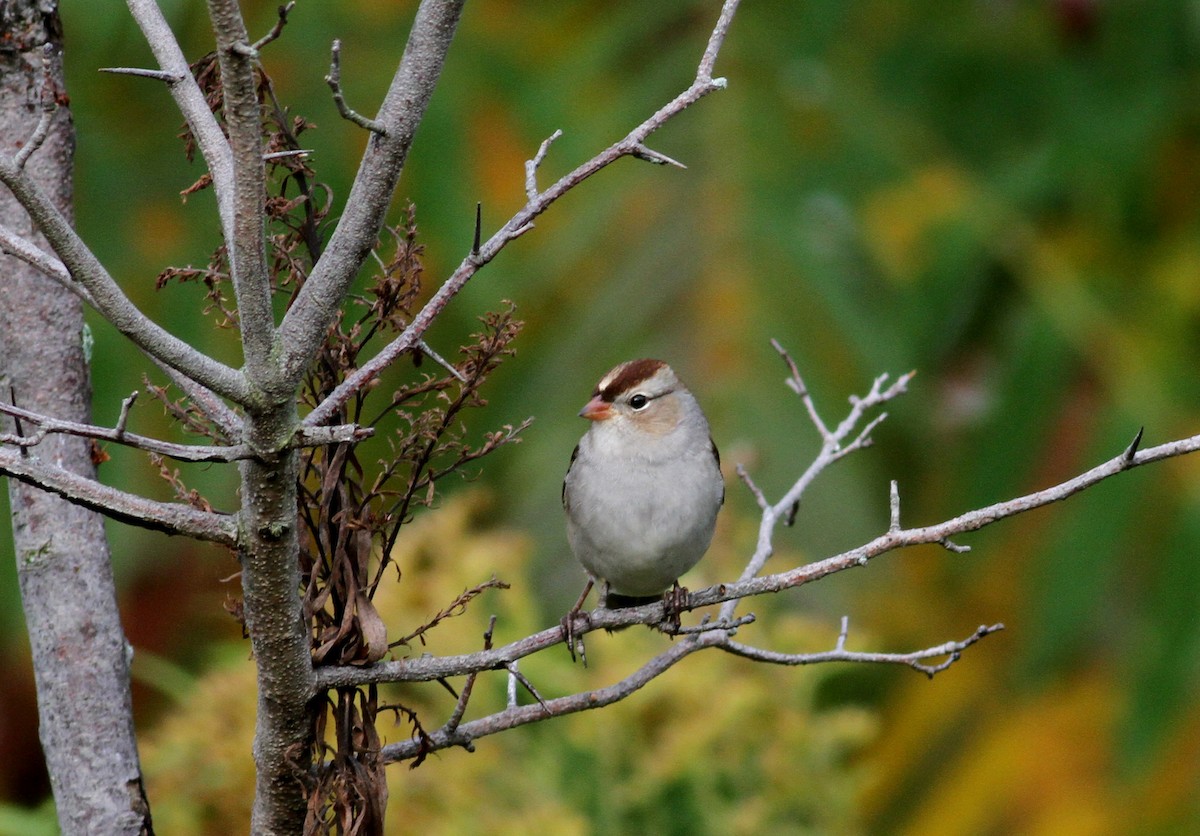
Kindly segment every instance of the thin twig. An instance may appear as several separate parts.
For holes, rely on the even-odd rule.
[[[313,149],[293,149],[262,154],[262,160],[267,161],[288,158],[298,158],[305,157],[313,153]]]
[[[346,103],[340,82],[340,59],[341,43],[340,39],[336,39],[332,42],[330,71],[325,77],[325,81],[332,91],[334,102],[340,115],[345,119],[365,129],[381,136],[387,136],[387,130],[382,123],[364,116],[349,107]]]
[[[786,384],[799,395],[822,440],[821,449],[809,466],[780,500],[773,504],[756,494],[755,498],[762,510],[756,549],[739,578],[744,581],[758,574],[772,554],[774,530],[780,521],[789,526],[794,522],[802,496],[818,475],[830,465],[847,455],[871,444],[871,433],[887,416],[883,413],[868,421],[850,443],[845,442],[856,430],[868,411],[904,393],[914,373],[903,374],[887,387],[888,374],[877,376],[867,396],[850,398],[851,408],[845,418],[831,431],[823,421],[795,363],[788,352],[775,339],[770,342],[790,369]],[[732,619],[737,601],[728,601],[721,607],[721,618]],[[742,478],[750,486],[754,484],[746,476]]]
[[[764,510],[770,509],[770,504],[760,487],[754,482],[743,464],[738,463],[735,468],[737,474],[751,492],[760,508]]]
[[[525,170],[526,174],[525,185],[527,200],[532,201],[536,200],[539,194],[537,182],[537,172],[546,157],[552,143],[563,135],[562,129],[557,129],[541,143],[537,152],[533,158],[525,163]],[[478,253],[478,244],[475,248],[475,252]]]
[[[841,630],[834,650],[814,653],[782,653],[755,647],[732,641],[720,644],[721,648],[731,653],[754,661],[793,666],[833,662],[871,663],[904,665],[925,674],[930,678],[943,671],[959,660],[964,650],[987,636],[1004,629],[1004,624],[981,625],[972,635],[961,641],[951,641],[932,647],[907,653],[882,653],[847,651],[844,647],[848,630],[848,617],[843,617]],[[945,661],[936,665],[926,665],[924,661],[941,657],[946,657]]]
[[[472,694],[474,685],[479,672],[472,672],[468,677],[451,715],[448,719],[443,728],[447,733],[453,734],[457,729],[465,713],[466,708]],[[491,650],[493,646],[493,637],[497,616],[493,614],[489,619],[489,623],[484,635],[484,651]]]
[[[127,432],[125,426],[128,416],[128,411],[137,393],[123,400],[121,414],[115,429],[63,420],[40,414],[0,401],[0,413],[24,419],[38,426],[40,431],[32,436],[17,438],[0,435],[0,442],[30,447],[40,443],[47,434],[62,434],[115,442],[148,452],[182,461],[197,462],[232,462],[256,458],[258,454],[246,443],[226,446],[178,444]],[[335,443],[356,443],[373,435],[373,429],[352,424],[329,427],[300,428],[293,439],[292,447],[322,446]]]
[[[250,46],[256,53],[268,44],[272,42],[280,37],[288,21],[288,16],[295,5],[295,0],[290,0],[292,1],[278,7],[278,17],[272,29],[265,35]]]
[[[114,429],[117,439],[121,439],[125,436],[128,419],[131,408],[139,395],[139,390],[134,390],[130,395],[123,399],[118,419]]]

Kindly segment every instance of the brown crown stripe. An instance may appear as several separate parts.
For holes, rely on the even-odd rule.
[[[596,390],[595,394],[600,396],[605,402],[612,402],[621,393],[647,380],[667,366],[658,359],[644,358],[626,362],[613,370],[601,381]]]

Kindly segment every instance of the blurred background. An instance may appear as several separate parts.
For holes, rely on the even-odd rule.
[[[502,449],[415,521],[396,546],[404,578],[389,593],[393,631],[418,623],[494,571],[509,582],[412,652],[474,649],[491,612],[502,642],[557,622],[584,580],[566,547],[559,504],[561,476],[584,423],[575,414],[605,370],[635,355],[669,359],[704,404],[728,471],[728,499],[712,554],[685,580],[692,588],[735,577],[754,546],[758,509],[731,469],[742,462],[773,499],[789,487],[817,450],[817,439],[768,340],[789,348],[828,423],[880,373],[919,372],[867,449],[827,470],[807,494],[795,527],[778,531],[771,572],[859,545],[887,526],[888,480],[899,480],[906,524],[926,524],[1062,481],[1118,453],[1144,425],[1146,446],[1200,432],[1200,4],[1192,0],[762,0],[742,4],[716,68],[730,83],[669,124],[649,144],[688,165],[687,171],[624,160],[569,194],[474,279],[426,337],[449,357],[483,313],[511,300],[527,327],[469,425],[474,434],[534,416],[521,445]],[[848,614],[851,649],[905,651],[963,638],[984,622],[1008,625],[932,681],[903,668],[844,665],[775,670],[716,654],[694,656],[618,707],[509,732],[391,773],[393,832],[1065,834],[1200,833],[1200,457],[1142,467],[1067,501],[962,538],[970,554],[915,548],[790,593],[744,605],[761,617],[741,638],[784,651],[829,649]],[[414,201],[433,289],[469,250],[477,200],[489,234],[523,203],[523,164],[554,129],[564,130],[540,172],[544,185],[618,138],[689,84],[720,5],[715,0],[491,1],[468,4],[443,77],[409,159],[395,207]],[[238,626],[223,610],[237,564],[221,550],[111,525],[150,794],[162,833],[244,832],[250,794],[251,668]],[[120,4],[64,4],[70,98],[78,131],[77,220],[83,235],[144,311],[224,360],[240,365],[235,335],[210,326],[199,287],[153,288],[165,267],[206,264],[218,232],[210,194],[179,197],[203,170],[184,159],[169,93],[154,81],[97,73],[99,66],[154,66],[140,33]],[[342,199],[366,136],[338,117],[323,82],[331,39],[343,39],[342,81],[352,108],[372,113],[401,55],[414,2],[298,2],[283,38],[263,54],[280,99],[319,127],[303,136],[318,172]],[[0,551],[0,833],[53,832],[8,531]],[[571,665],[565,651],[524,669],[548,696],[614,681],[669,640],[645,630],[591,639],[589,669]],[[112,329],[94,319],[95,421],[111,424],[147,368]],[[105,481],[167,500],[171,490],[142,457],[110,448]],[[202,3],[161,2],[190,59],[211,49]],[[454,700],[435,687],[390,692],[436,727]],[[228,508],[234,474],[214,468],[184,468],[184,480]],[[181,437],[149,398],[133,412],[131,430]],[[244,2],[251,32],[267,32],[276,2]],[[478,711],[502,703],[504,682],[481,683]]]

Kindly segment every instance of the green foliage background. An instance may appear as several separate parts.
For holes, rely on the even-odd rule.
[[[670,359],[703,401],[727,463],[744,462],[773,496],[799,474],[817,443],[767,341],[774,336],[792,351],[828,421],[881,372],[919,371],[868,449],[821,477],[771,565],[816,559],[869,538],[887,523],[887,480],[899,479],[907,523],[927,523],[1062,480],[1116,453],[1145,425],[1147,445],[1197,432],[1200,386],[1200,15],[1194,2],[1113,0],[763,0],[743,4],[717,68],[731,83],[652,138],[687,171],[623,161],[566,198],[472,282],[428,337],[450,353],[482,312],[512,298],[527,324],[517,355],[490,384],[490,425],[537,417],[524,442],[487,462],[464,513],[421,553],[401,585],[414,623],[493,570],[485,559],[465,573],[462,556],[484,549],[515,587],[439,630],[469,648],[494,610],[506,637],[555,622],[582,582],[562,535],[558,484],[582,422],[573,417],[599,375],[620,360],[646,354]],[[424,822],[429,832],[528,831],[535,821],[562,832],[657,831],[861,833],[1189,833],[1200,829],[1200,460],[1177,460],[1124,475],[1064,504],[968,537],[970,555],[915,549],[752,608],[767,616],[748,638],[787,650],[830,646],[841,614],[851,615],[852,647],[897,650],[936,644],[997,620],[1009,625],[932,682],[900,669],[762,670],[719,655],[694,657],[619,709],[513,732],[394,775],[392,821]],[[564,129],[540,175],[546,183],[617,138],[688,84],[719,5],[713,0],[554,2],[484,0],[470,5],[400,188],[416,205],[434,284],[466,254],[477,200],[490,231],[523,202],[523,163],[555,128]],[[146,47],[121,4],[66,3],[67,66],[79,141],[76,185],[79,228],[139,304],[178,333],[236,364],[237,347],[203,320],[196,288],[153,289],[161,268],[206,261],[217,234],[210,195],[178,196],[201,172],[182,158],[168,92],[151,81],[95,73],[99,66],[153,66]],[[246,746],[230,746],[232,764],[196,768],[221,730],[250,720],[233,696],[196,699],[249,670],[235,624],[220,610],[234,562],[214,551],[113,526],[146,746],[154,803],[183,833],[235,828],[201,802],[210,783],[222,798],[249,798]],[[396,66],[414,3],[299,1],[284,37],[263,56],[281,98],[320,126],[306,135],[318,169],[343,196],[365,136],[337,118],[323,81],[331,38],[343,39],[343,82],[353,107],[370,113]],[[34,715],[10,558],[0,565],[5,750],[29,754],[0,765],[0,832],[31,832],[22,808],[40,798]],[[528,672],[551,694],[610,678],[666,640],[646,633],[593,640],[594,671],[548,660]],[[144,369],[111,329],[94,320],[96,421],[111,422]],[[733,479],[715,551],[688,580],[694,586],[732,577],[754,543],[754,503]],[[167,499],[169,490],[139,458],[114,450],[103,479]],[[199,3],[162,3],[191,58],[210,48]],[[199,742],[179,785],[158,755],[190,717]],[[184,477],[219,501],[232,489],[229,473],[195,468]],[[171,433],[157,406],[141,404],[132,421],[137,431]],[[252,32],[270,28],[276,3],[249,2]],[[447,698],[413,694],[435,713],[449,710]]]

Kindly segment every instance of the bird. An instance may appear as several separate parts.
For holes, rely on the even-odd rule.
[[[635,606],[660,600],[671,590],[679,592],[678,578],[697,564],[709,547],[725,493],[718,451],[701,407],[668,364],[658,359],[642,358],[620,364],[603,376],[579,415],[591,423],[575,448],[561,489],[568,539],[572,551],[592,579],[573,612],[577,611],[594,582],[602,583],[604,606],[610,609]]]

